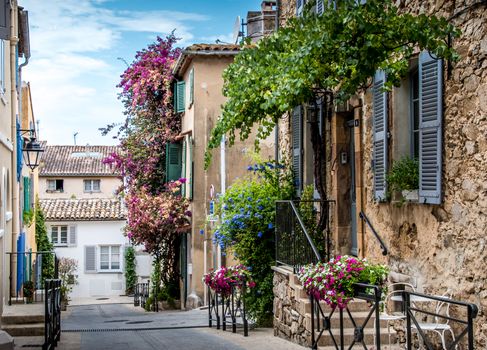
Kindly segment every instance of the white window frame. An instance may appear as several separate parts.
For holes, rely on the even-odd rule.
[[[56,247],[67,247],[69,244],[69,226],[67,225],[51,225],[49,231],[49,236],[52,244]],[[62,242],[62,228],[65,228],[66,236],[66,243]],[[53,236],[53,231],[55,228],[57,232],[56,235],[56,242],[54,241]]]
[[[123,246],[119,245],[114,244],[116,245],[99,245],[97,255],[98,260],[97,265],[97,271],[102,273],[107,272],[121,272],[122,270],[122,247]],[[113,265],[111,265],[115,262],[111,260],[115,254],[111,251],[114,247],[118,248],[118,264],[119,264],[118,268],[113,268]],[[106,262],[106,260],[102,260],[102,254],[105,255],[106,253],[102,253],[103,248],[108,248],[108,261],[108,268],[102,268],[102,263]]]
[[[97,193],[101,192],[101,180],[99,179],[84,179],[83,182],[83,191],[86,193]],[[95,189],[95,183],[98,183],[98,189]],[[89,189],[87,189],[87,184],[89,184]]]

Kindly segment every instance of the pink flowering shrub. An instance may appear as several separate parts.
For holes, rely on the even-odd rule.
[[[245,266],[240,264],[235,266],[225,267],[221,267],[215,271],[211,271],[204,276],[204,283],[217,293],[222,295],[227,296],[231,294],[231,284],[245,281],[247,287],[252,289],[256,285],[252,278],[249,269]],[[241,283],[237,286],[241,289]]]
[[[386,279],[389,272],[387,267],[383,265],[371,265],[367,260],[345,255],[333,258],[327,263],[310,264],[302,267],[298,274],[298,278],[309,295],[311,295],[318,300],[322,300],[332,307],[338,307],[342,309],[346,307],[349,301],[353,299],[354,293],[354,289],[353,285],[357,282],[382,285]]]

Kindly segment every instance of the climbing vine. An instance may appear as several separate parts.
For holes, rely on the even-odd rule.
[[[181,121],[173,107],[173,96],[171,86],[173,79],[172,70],[176,61],[180,55],[180,49],[173,47],[177,40],[172,33],[165,38],[157,38],[156,42],[137,53],[134,60],[121,76],[121,81],[118,87],[122,90],[119,96],[125,108],[126,121],[118,127],[118,134],[114,137],[119,139],[121,152],[112,154],[103,161],[112,164],[120,173],[124,180],[119,192],[126,198],[128,217],[125,232],[132,243],[141,245],[161,263],[161,284],[178,282],[179,275],[178,264],[179,235],[189,231],[189,219],[191,214],[188,210],[188,202],[181,197],[179,189],[184,179],[166,184],[165,178],[166,154],[166,143],[173,142],[180,131]],[[104,135],[118,126],[113,124],[101,130]]]
[[[219,147],[222,135],[228,135],[229,144],[234,144],[237,130],[241,140],[247,139],[255,126],[257,130],[256,148],[261,140],[269,136],[279,118],[295,106],[304,104],[316,98],[316,93],[332,94],[334,101],[344,101],[356,92],[367,88],[375,71],[382,68],[387,75],[386,89],[399,85],[401,78],[407,73],[409,61],[418,50],[426,49],[436,56],[448,59],[456,59],[455,53],[448,43],[447,38],[458,36],[459,32],[445,19],[423,14],[416,16],[399,12],[390,0],[369,0],[364,4],[357,4],[357,0],[341,0],[334,6],[327,7],[322,15],[316,15],[311,9],[315,1],[310,1],[303,16],[290,19],[285,27],[254,45],[246,45],[224,73],[224,94],[228,99],[223,107],[222,116],[212,131],[205,158],[206,167],[211,161],[211,149]]]

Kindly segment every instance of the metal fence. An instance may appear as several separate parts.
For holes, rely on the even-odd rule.
[[[34,252],[29,251],[25,252],[9,252],[5,253],[9,256],[10,267],[9,272],[9,306],[13,303],[38,302],[44,301],[44,281],[48,279],[58,278],[58,260],[54,252],[50,251],[45,251]]]
[[[243,335],[248,337],[249,323],[247,317],[246,305],[245,303],[246,283],[245,278],[241,281],[230,283],[231,288],[231,292],[227,295],[221,293],[217,293],[208,287],[209,326],[212,327],[214,321],[216,321],[216,327],[225,331],[228,323],[231,328],[233,333],[237,333],[237,328],[243,328]]]
[[[276,240],[276,261],[277,265],[283,265],[292,267],[296,273],[305,264],[318,262],[323,258],[328,260],[330,251],[328,222],[329,208],[330,201],[276,201],[276,226],[275,230]],[[324,222],[325,227],[324,231],[318,230],[310,230],[307,226],[300,212],[303,205],[312,206],[313,216],[310,220],[319,227],[320,222]]]
[[[49,279],[45,281],[45,318],[44,343],[42,347],[43,350],[49,350],[55,348],[60,340],[61,330],[61,280],[57,279]]]
[[[134,292],[134,306],[140,306],[143,308],[145,308],[146,303],[149,296],[150,281],[148,281],[144,283],[138,283],[135,285]]]

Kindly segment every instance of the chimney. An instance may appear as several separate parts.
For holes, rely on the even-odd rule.
[[[261,10],[253,11],[249,11],[247,14],[247,36],[250,37],[253,42],[257,42],[259,40],[263,37],[271,34],[275,30],[276,10],[276,1],[268,0],[266,1],[262,1],[261,6]]]
[[[276,1],[262,1],[261,8],[263,12],[266,11],[275,11]]]

